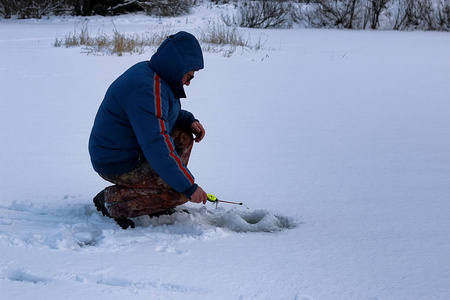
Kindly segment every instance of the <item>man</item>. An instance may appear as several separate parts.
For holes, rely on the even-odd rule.
[[[134,223],[128,218],[143,215],[157,216],[161,214],[173,213],[175,207],[188,201],[205,204],[208,196],[196,183],[187,166],[193,141],[199,142],[205,137],[205,131],[201,123],[189,112],[181,109],[180,98],[186,98],[184,87],[189,85],[196,72],[204,67],[202,51],[197,39],[187,32],[179,32],[164,41],[150,60],[138,63],[129,69],[111,84],[97,113],[89,141],[89,151],[94,169],[102,178],[115,184],[100,192],[94,199],[97,209],[105,215],[113,217],[122,228],[134,227]]]

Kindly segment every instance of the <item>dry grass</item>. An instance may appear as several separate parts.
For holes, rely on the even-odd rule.
[[[159,28],[153,32],[147,32],[143,34],[128,34],[120,33],[114,25],[113,35],[107,35],[103,31],[99,31],[94,37],[90,35],[87,23],[83,23],[78,33],[76,30],[62,38],[55,38],[54,47],[83,47],[88,53],[117,55],[121,56],[125,53],[132,53],[143,54],[148,48],[154,50],[170,35],[175,32],[170,26]],[[224,56],[229,57],[239,48],[248,51],[258,51],[264,49],[264,44],[260,37],[257,43],[252,44],[249,36],[246,38],[243,31],[241,31],[237,28],[224,25],[218,25],[214,22],[209,26],[199,32],[199,41],[204,51],[211,52],[222,52]]]
[[[158,32],[148,32],[141,34],[128,34],[120,33],[114,25],[113,35],[109,36],[103,32],[98,32],[96,36],[91,36],[89,32],[88,26],[85,22],[79,32],[75,31],[60,39],[56,38],[54,44],[55,47],[59,47],[63,46],[67,47],[82,47],[89,53],[103,53],[121,56],[125,53],[136,53],[141,54],[145,52],[147,48],[156,48],[170,35],[174,33],[170,27],[161,28]]]
[[[242,50],[246,50],[257,51],[264,49],[264,44],[261,40],[261,35],[257,43],[253,44],[249,36],[245,37],[244,31],[240,31],[237,27],[233,27],[224,25],[219,25],[214,22],[204,30],[200,30],[199,35],[199,40],[202,45],[203,51],[214,52],[223,52],[223,55],[229,57],[235,52],[238,47],[241,47]]]

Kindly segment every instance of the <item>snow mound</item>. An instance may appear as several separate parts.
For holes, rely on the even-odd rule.
[[[278,215],[270,211],[261,209],[253,211],[247,210],[246,211],[235,209],[226,209],[222,207],[215,209],[209,210],[205,207],[200,208],[188,208],[189,213],[180,211],[170,216],[162,216],[158,218],[152,218],[142,217],[134,219],[137,226],[147,227],[151,227],[155,230],[159,227],[169,226],[168,230],[174,233],[178,233],[182,232],[192,234],[196,234],[208,228],[219,228],[234,232],[275,232],[287,229],[291,229],[297,227],[299,223],[294,218]]]
[[[202,213],[201,216],[208,224],[233,231],[238,232],[274,232],[297,227],[297,222],[293,218],[277,215],[270,211],[266,210],[245,211],[233,210],[227,210],[223,208],[219,208],[210,212]]]
[[[50,281],[48,278],[41,277],[30,273],[30,271],[24,269],[18,268],[16,268],[12,269],[7,267],[0,270],[0,279],[7,279],[11,281],[23,282],[27,282],[35,284],[40,283],[46,283]]]
[[[15,246],[47,248],[58,250],[65,249],[81,251],[100,249],[116,250],[141,244],[149,244],[158,252],[181,254],[189,251],[188,247],[184,247],[183,243],[190,240],[205,240],[226,236],[235,232],[275,232],[296,227],[297,223],[293,218],[277,215],[272,212],[265,210],[246,211],[235,209],[226,209],[222,207],[209,210],[205,207],[198,208],[186,207],[190,213],[180,211],[168,216],[161,216],[157,218],[152,218],[145,216],[133,219],[137,225],[135,229],[122,230],[111,218],[103,217],[92,204],[78,203],[71,203],[71,200],[65,199],[57,203],[42,205],[29,202],[14,202],[7,206],[0,206],[0,243],[9,246]]]

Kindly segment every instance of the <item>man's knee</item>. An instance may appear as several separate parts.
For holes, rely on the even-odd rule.
[[[182,159],[185,164],[186,164],[189,159],[190,153],[192,149],[194,141],[192,132],[191,131],[184,128],[177,127],[172,130],[171,136],[173,141],[174,141],[175,149],[177,153]]]

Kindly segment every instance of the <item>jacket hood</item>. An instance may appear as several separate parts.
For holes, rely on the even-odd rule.
[[[150,58],[150,66],[171,88],[176,98],[186,98],[182,82],[183,76],[190,71],[196,71],[204,68],[204,64],[202,52],[200,45],[196,38],[192,34],[182,31],[168,37],[159,47],[154,55]]]

